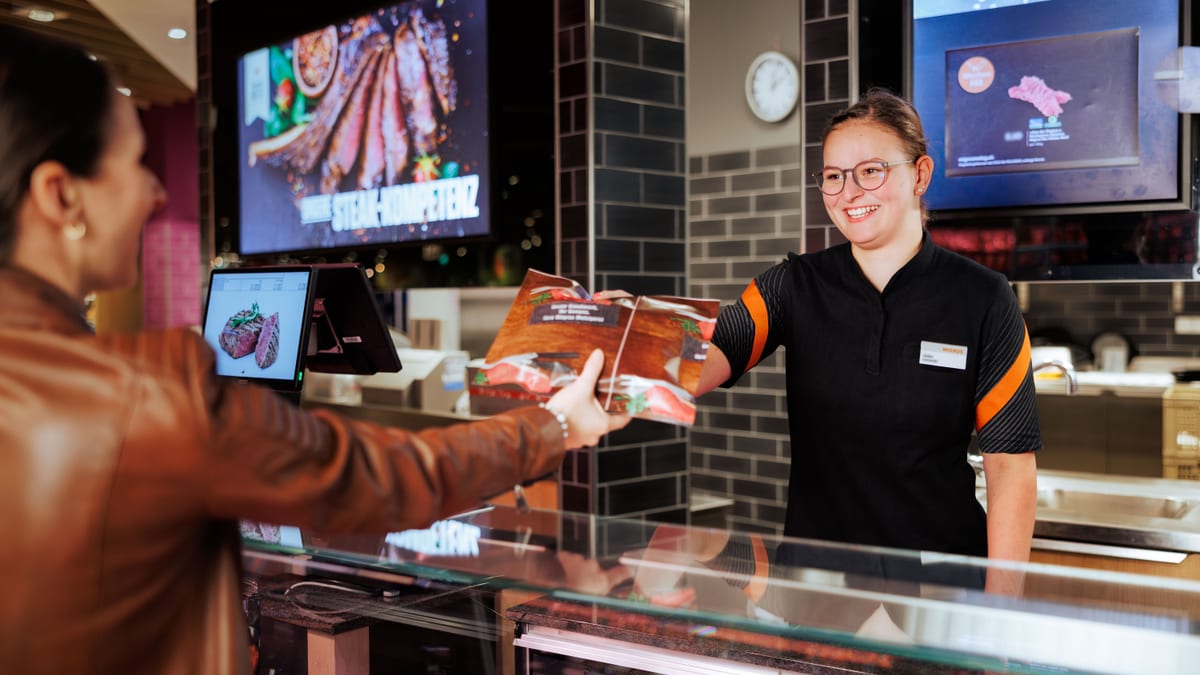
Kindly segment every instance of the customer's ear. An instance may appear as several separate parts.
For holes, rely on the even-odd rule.
[[[83,211],[78,188],[74,183],[74,178],[64,165],[56,161],[46,161],[36,166],[31,174],[28,198],[41,219],[60,226],[78,219]]]

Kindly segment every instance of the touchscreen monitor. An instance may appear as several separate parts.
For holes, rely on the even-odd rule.
[[[297,392],[301,389],[314,290],[314,269],[310,266],[219,269],[212,271],[202,333],[216,353],[216,370],[218,375],[258,382],[279,391]]]

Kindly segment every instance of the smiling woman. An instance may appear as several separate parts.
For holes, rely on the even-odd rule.
[[[697,393],[732,384],[782,345],[787,355],[786,385],[792,456],[785,535],[1014,560],[1028,560],[1036,503],[1036,473],[1033,452],[1041,447],[1027,336],[1014,292],[1002,276],[935,245],[926,234],[923,196],[934,173],[920,121],[910,103],[886,91],[874,90],[830,120],[823,138],[824,169],[813,175],[828,215],[848,242],[813,254],[793,255],[754,278],[737,301],[721,310]],[[992,508],[985,516],[975,497],[975,475],[966,458],[972,433],[978,435]],[[1013,578],[988,577],[988,590],[1013,593]],[[962,578],[954,583],[984,585],[983,578]]]

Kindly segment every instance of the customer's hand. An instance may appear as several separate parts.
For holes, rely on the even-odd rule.
[[[578,378],[552,396],[546,403],[547,408],[566,417],[568,433],[565,443],[567,450],[596,445],[602,435],[626,426],[632,418],[627,414],[608,414],[601,406],[595,395],[596,384],[603,367],[604,353],[598,349],[592,352]]]

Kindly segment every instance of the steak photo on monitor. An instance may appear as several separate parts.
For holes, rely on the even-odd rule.
[[[255,361],[260,368],[265,369],[271,366],[277,358],[279,347],[278,312],[270,315],[262,325],[255,350]]]
[[[259,340],[259,336],[265,321],[260,312],[256,302],[250,310],[241,310],[232,316],[226,323],[219,338],[219,342],[222,349],[233,358],[240,358],[255,351]]]

